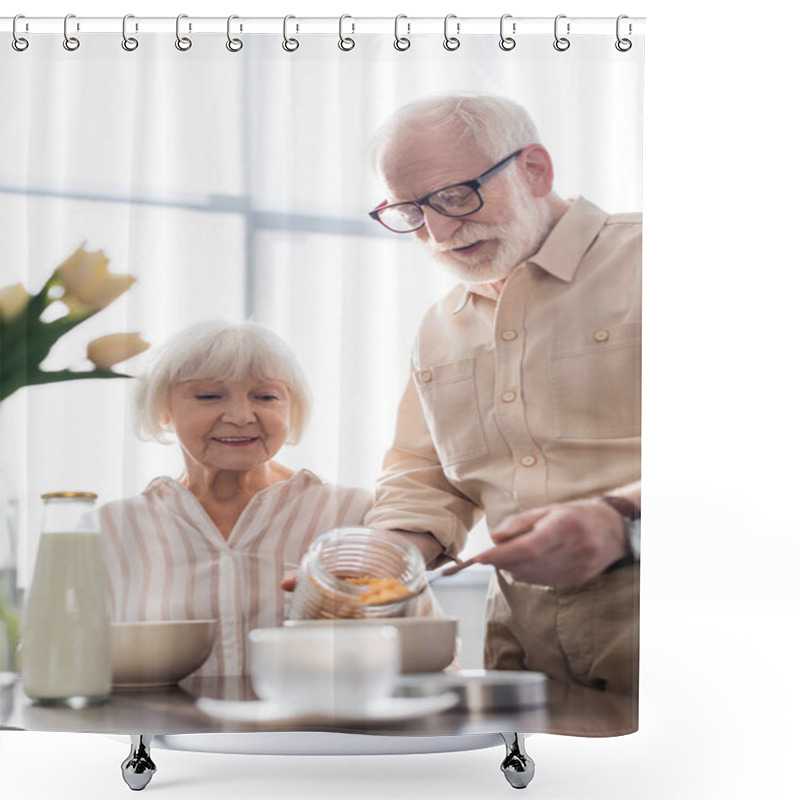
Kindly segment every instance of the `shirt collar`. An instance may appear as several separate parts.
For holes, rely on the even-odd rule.
[[[289,483],[308,484],[323,484],[323,480],[310,470],[302,468],[298,470],[290,477],[264,488],[258,492],[253,496],[265,494],[275,487],[280,486],[284,486]],[[160,476],[151,480],[142,494],[147,494],[158,492],[159,488],[164,487],[175,492],[188,492],[193,494],[190,490],[185,488],[178,480],[169,476]]]
[[[529,265],[536,265],[553,276],[565,282],[571,281],[581,261],[604,225],[608,217],[606,213],[583,197],[578,197],[558,221],[538,251],[518,268]],[[453,315],[460,312],[467,304],[471,295],[479,295],[496,301],[498,297],[496,289],[492,284],[464,284],[462,296],[453,311]]]
[[[566,282],[571,281],[581,261],[603,227],[608,217],[606,213],[582,197],[578,197],[558,221],[540,248],[526,263],[535,264],[550,274]]]

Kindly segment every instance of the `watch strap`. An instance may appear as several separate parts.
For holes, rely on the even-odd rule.
[[[626,524],[625,539],[626,554],[620,559],[614,562],[606,568],[605,573],[611,572],[621,567],[630,566],[639,562],[638,553],[638,546],[633,545],[634,527],[638,537],[638,528],[641,515],[641,509],[629,499],[614,495],[604,495],[600,499],[615,510],[622,517]]]
[[[606,495],[599,498],[604,502],[612,507],[622,516],[627,520],[631,521],[640,519],[641,515],[641,511],[639,507],[629,499],[620,496],[612,495]]]

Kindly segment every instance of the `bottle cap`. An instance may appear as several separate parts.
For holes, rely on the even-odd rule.
[[[74,499],[78,498],[83,499],[91,499],[96,500],[98,497],[97,493],[87,492],[63,491],[61,492],[54,492],[42,494],[40,499],[70,498]]]

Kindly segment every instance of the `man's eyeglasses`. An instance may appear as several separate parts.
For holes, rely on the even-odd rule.
[[[369,216],[393,232],[402,233],[412,232],[421,229],[425,223],[423,206],[428,206],[444,216],[453,217],[462,217],[476,212],[485,205],[479,189],[488,181],[504,169],[523,151],[524,147],[508,156],[475,179],[442,188],[414,201],[391,204],[385,202],[369,212]]]

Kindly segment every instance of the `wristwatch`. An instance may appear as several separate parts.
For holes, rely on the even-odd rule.
[[[640,531],[641,517],[641,510],[636,504],[624,497],[611,495],[607,495],[599,498],[620,514],[626,524],[626,555],[609,566],[605,571],[608,572],[623,566],[639,563],[640,559],[641,539]]]

